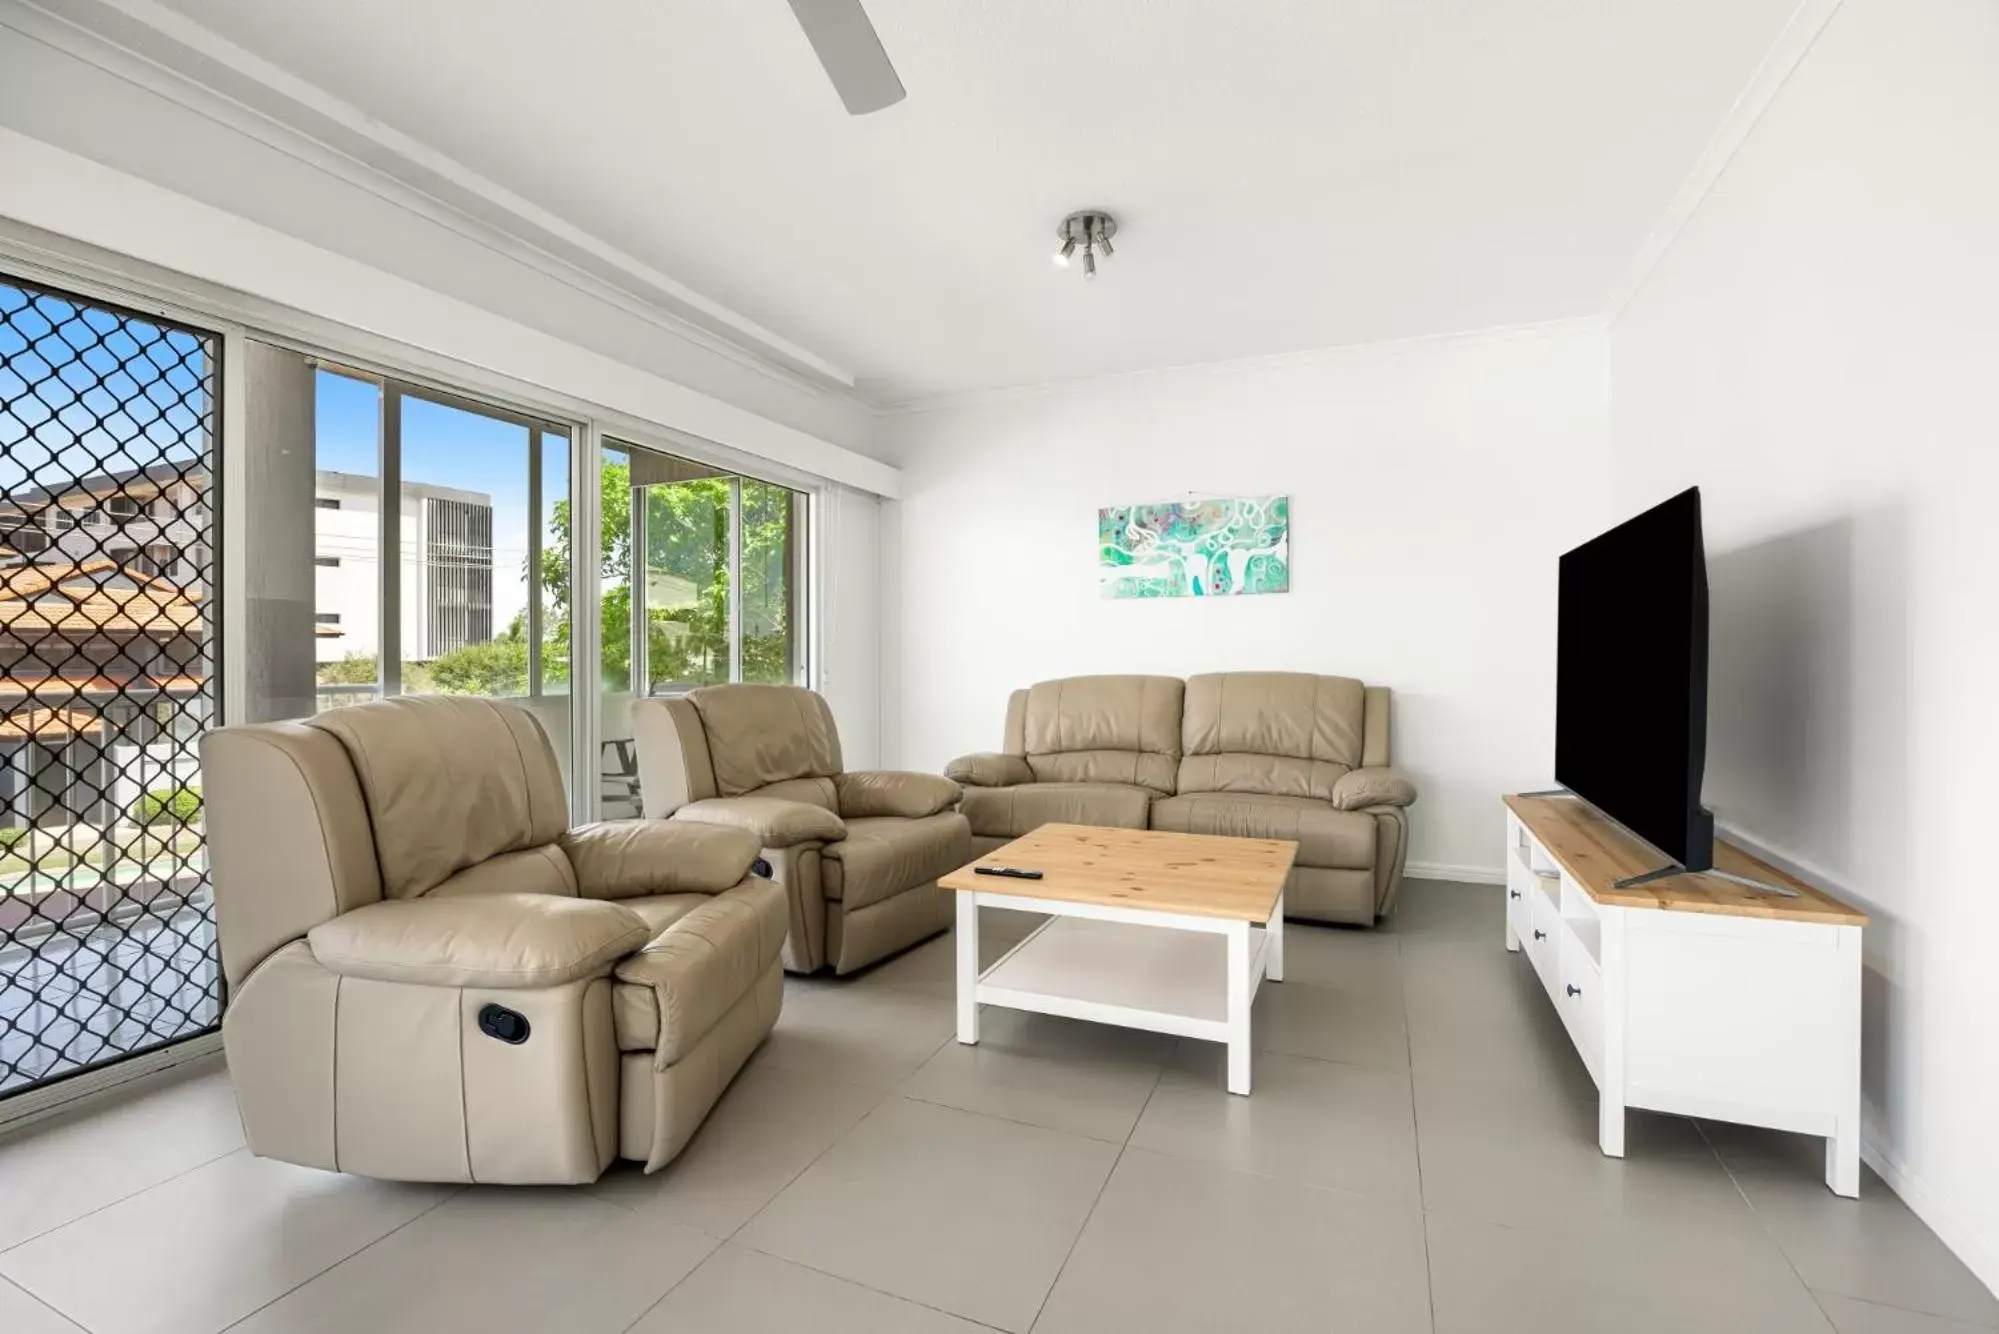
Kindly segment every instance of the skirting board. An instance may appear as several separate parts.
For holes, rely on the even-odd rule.
[[[1449,881],[1487,885],[1502,885],[1506,883],[1506,875],[1503,867],[1444,863],[1411,860],[1405,864],[1404,878]]]

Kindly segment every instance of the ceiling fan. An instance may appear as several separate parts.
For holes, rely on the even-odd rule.
[[[849,113],[859,116],[883,109],[903,99],[906,92],[859,0],[789,0],[790,6]]]

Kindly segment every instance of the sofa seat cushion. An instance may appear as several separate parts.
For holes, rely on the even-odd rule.
[[[1366,869],[1374,864],[1377,828],[1371,815],[1338,810],[1329,803],[1309,798],[1241,793],[1202,793],[1159,799],[1151,805],[1151,828],[1190,833],[1293,840],[1298,844],[1297,865],[1322,868]]]
[[[698,902],[670,920],[649,943],[616,965],[613,998],[614,1029],[621,1051],[654,1051],[656,1068],[665,1069],[697,1044],[779,959],[788,925],[788,903],[784,890],[773,882],[754,877],[718,896],[694,896]],[[645,915],[648,908],[663,916],[676,907],[658,899],[625,900],[620,906]]]
[[[848,820],[846,839],[826,845],[822,853],[822,878],[824,897],[841,902],[849,914],[933,881],[970,861],[969,830],[964,817],[952,811],[920,818],[868,817]]]
[[[1121,828],[1146,829],[1147,812],[1155,794],[1143,787],[1104,783],[1033,783],[1001,788],[965,788],[961,808],[976,836],[1013,839],[1050,822]]]

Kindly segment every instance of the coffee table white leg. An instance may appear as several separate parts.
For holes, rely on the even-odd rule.
[[[1266,928],[1267,936],[1265,975],[1269,981],[1282,982],[1284,975],[1284,900],[1280,891],[1275,908]]]
[[[1227,1086],[1229,1092],[1247,1096],[1251,1090],[1251,1029],[1250,924],[1246,921],[1230,922],[1226,932],[1226,962]]]
[[[956,983],[957,1017],[957,1040],[963,1044],[976,1044],[978,1040],[978,1011],[976,989],[979,973],[979,925],[977,893],[957,890],[955,935],[957,958]]]

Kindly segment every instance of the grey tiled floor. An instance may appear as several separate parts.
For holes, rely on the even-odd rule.
[[[831,1332],[1352,1331],[1935,1334],[1999,1328],[1999,1303],[1871,1173],[1857,1202],[1824,1191],[1816,1141],[1635,1113],[1626,1161],[1604,1160],[1594,1146],[1593,1090],[1526,966],[1500,949],[1497,890],[1414,882],[1394,923],[1374,933],[1293,927],[1287,981],[1259,998],[1254,1097],[1222,1092],[1218,1052],[1205,1044],[994,1011],[975,1050],[952,1042],[950,941],[937,940],[851,980],[791,980],[782,1023],[678,1162],[650,1179],[622,1165],[589,1190],[411,1187],[340,1178],[248,1157],[221,1069],[214,1064],[83,1118],[0,1141],[0,1328],[5,1334],[276,1331]],[[993,953],[1020,937],[1024,920],[996,912],[981,935]]]

